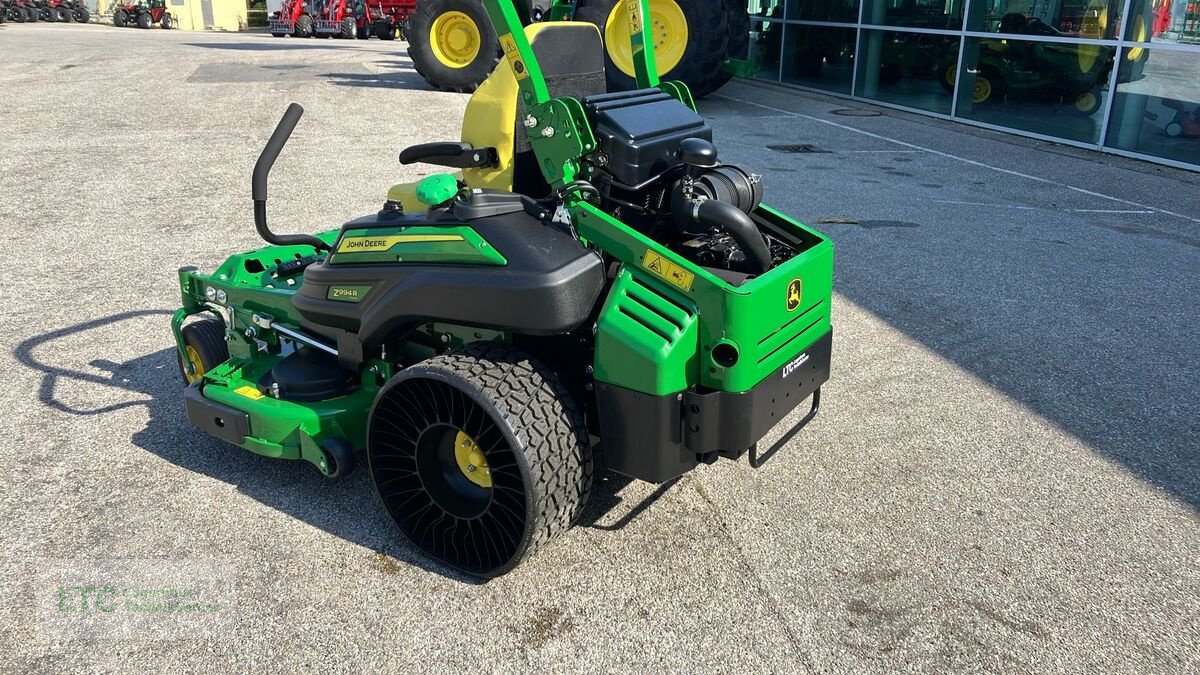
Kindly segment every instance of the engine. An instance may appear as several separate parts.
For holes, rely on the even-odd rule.
[[[761,178],[738,166],[719,163],[711,129],[697,113],[662,91],[650,89],[589,97],[584,102],[600,148],[592,156],[589,179],[600,195],[603,209],[691,261],[735,283],[766,271],[795,254],[791,248],[759,230],[752,215],[763,197]]]

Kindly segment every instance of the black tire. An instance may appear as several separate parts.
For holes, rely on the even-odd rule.
[[[724,1],[704,0],[661,0],[676,3],[684,15],[688,29],[687,45],[677,65],[669,70],[659,72],[661,79],[683,81],[693,92],[708,90],[717,79],[728,52],[729,36],[729,23]],[[574,18],[596,24],[604,36],[607,21],[619,0],[579,0]],[[606,78],[609,92],[636,89],[636,80],[619,69],[612,59],[608,44],[606,44]],[[619,11],[616,17],[624,19]]]
[[[10,17],[15,23],[25,23],[28,19],[26,11],[20,7],[13,7],[9,9]]]
[[[57,19],[57,15],[53,8],[48,6],[44,6],[36,10],[38,13],[38,18],[40,21],[51,22],[55,22]]]
[[[420,0],[410,20],[407,35],[409,45],[407,52],[416,70],[430,86],[443,91],[466,93],[471,92],[491,74],[501,56],[497,35],[481,3],[476,0]],[[480,46],[473,60],[461,67],[453,67],[442,62],[436,57],[430,39],[437,17],[452,11],[460,12],[471,18],[479,32]]]
[[[123,9],[116,9],[113,14],[113,25],[117,27],[126,27],[128,23],[128,13]]]
[[[59,22],[68,23],[73,21],[71,12],[65,7],[60,5],[54,9],[55,15],[55,21]]]
[[[743,0],[723,0],[728,22],[728,43],[726,55],[726,59],[736,59],[749,60],[751,22],[747,7],[747,3]],[[693,91],[693,95],[698,98],[702,97],[714,92],[732,79],[733,74],[720,69],[712,80],[701,88]]]
[[[33,23],[38,22],[40,13],[36,7],[28,6],[24,8],[26,22]]]
[[[172,16],[168,13],[164,13],[160,19],[160,23],[161,27],[165,30],[169,30],[173,28],[173,21]]]
[[[313,34],[313,20],[310,15],[304,14],[297,18],[293,30],[293,36],[299,38],[311,37]]]
[[[344,39],[352,39],[356,36],[357,27],[356,20],[352,17],[344,17],[341,21],[339,25],[340,32],[338,36]]]
[[[384,20],[380,20],[373,23],[372,31],[378,39],[387,41],[395,38],[396,29],[389,21]]]
[[[371,25],[365,22],[361,27],[356,24],[356,28],[355,37],[360,40],[369,40],[371,33]]]
[[[185,347],[194,350],[194,358],[190,352],[188,356],[195,359],[191,362],[201,370],[193,376],[188,375],[183,355],[178,355],[178,363],[181,375],[185,383],[190,384],[201,375],[229,359],[228,347],[225,338],[225,327],[222,321],[215,319],[204,319],[185,325],[181,331]]]
[[[592,481],[592,455],[584,416],[556,372],[526,353],[499,343],[473,343],[449,354],[434,357],[401,371],[380,391],[369,416],[367,458],[372,480],[385,508],[408,539],[428,555],[463,572],[486,578],[505,574],[575,522],[588,499]]]
[[[138,13],[136,20],[137,27],[141,29],[150,29],[153,23],[152,17],[148,11],[143,11]]]
[[[90,13],[88,9],[78,5],[72,12],[72,17],[76,23],[88,23],[90,20]]]

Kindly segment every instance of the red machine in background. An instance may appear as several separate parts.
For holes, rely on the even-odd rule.
[[[417,0],[329,0],[316,22],[315,33],[317,37],[332,37],[368,39],[372,35],[383,40],[393,40],[399,37],[403,38],[408,26],[409,18],[415,10]]]
[[[114,5],[113,16],[113,24],[117,27],[125,27],[131,25],[144,29],[148,29],[157,22],[164,29],[171,29],[174,25],[174,17],[167,9],[165,0],[126,0],[119,1]]]
[[[284,0],[282,7],[271,16],[268,21],[268,27],[271,34],[275,37],[283,37],[289,35],[296,37],[311,37],[313,34],[314,18],[309,5],[305,0]]]

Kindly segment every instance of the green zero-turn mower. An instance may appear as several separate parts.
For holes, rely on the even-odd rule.
[[[232,256],[210,274],[187,266],[178,272],[183,304],[173,317],[189,421],[218,438],[266,456],[307,460],[330,478],[343,476],[363,454],[382,504],[414,546],[454,568],[483,577],[504,574],[574,522],[584,507],[597,467],[661,483],[704,463],[747,455],[756,467],[779,446],[759,453],[758,440],[803,402],[810,401],[798,427],[814,417],[830,367],[833,246],[827,238],[763,203],[760,178],[740,167],[719,162],[709,125],[698,115],[687,87],[659,80],[645,22],[645,0],[625,0],[639,89],[610,93],[605,91],[603,46],[598,28],[583,22],[542,22],[523,28],[511,0],[484,0],[507,56],[468,102],[461,140],[407,147],[399,159],[459,169],[392,188],[382,210],[317,235],[272,233],[266,219],[267,173],[303,111],[293,103],[266,145],[252,176],[257,233],[271,245]]]

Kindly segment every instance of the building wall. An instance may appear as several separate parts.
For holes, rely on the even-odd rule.
[[[177,22],[176,28],[183,30],[194,30],[235,31],[244,30],[247,25],[247,0],[167,0],[168,9]],[[101,7],[100,13],[111,14],[114,2],[110,0],[97,0],[97,4]]]
[[[1200,0],[853,0],[749,0],[752,28],[749,57],[758,62],[760,78],[1023,134],[1200,170]]]

